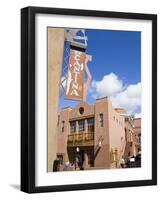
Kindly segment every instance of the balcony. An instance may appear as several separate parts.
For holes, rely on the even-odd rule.
[[[80,133],[75,133],[68,135],[67,144],[68,147],[72,147],[83,146],[94,146],[94,133],[92,132],[84,132]]]

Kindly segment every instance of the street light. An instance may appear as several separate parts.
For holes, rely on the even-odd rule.
[[[80,152],[78,151],[80,150],[78,146],[76,149],[76,152]]]
[[[102,145],[102,141],[99,141],[99,147],[103,146]]]

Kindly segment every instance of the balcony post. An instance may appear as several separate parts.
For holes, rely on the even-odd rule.
[[[76,133],[78,133],[79,132],[78,121],[76,121]]]
[[[88,123],[86,118],[85,120],[85,131],[87,134],[88,130]]]

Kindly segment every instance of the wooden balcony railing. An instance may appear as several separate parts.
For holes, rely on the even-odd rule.
[[[75,133],[68,135],[67,144],[68,147],[85,146],[93,146],[94,144],[94,133],[92,132],[84,132],[80,133]]]

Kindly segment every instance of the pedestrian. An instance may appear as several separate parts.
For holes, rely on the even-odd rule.
[[[70,163],[71,162],[67,161],[64,166],[64,171],[68,171]]]
[[[120,162],[120,164],[121,168],[125,168],[125,161],[123,157],[123,155]]]
[[[70,165],[70,169],[71,171],[75,171],[75,165],[73,161]]]
[[[80,170],[79,165],[79,159],[80,158],[76,157],[75,164],[75,170]]]

